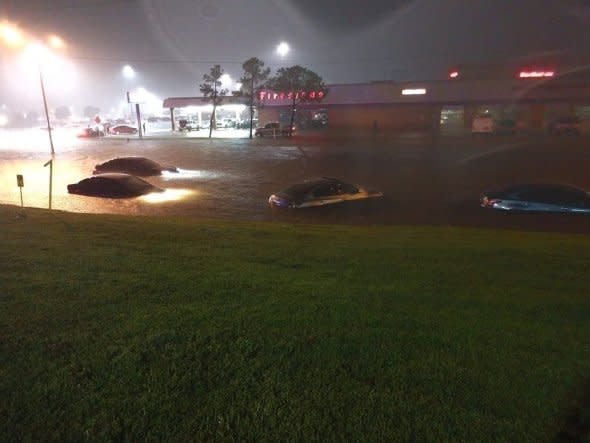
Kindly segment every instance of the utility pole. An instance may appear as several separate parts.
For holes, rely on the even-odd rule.
[[[141,119],[140,108],[139,102],[135,104],[137,120],[138,125],[138,129],[139,137],[142,138],[143,136]]]
[[[48,108],[43,78],[42,73],[41,67],[39,64],[39,73],[41,88],[45,114],[47,123],[47,128],[49,137],[51,153],[53,159],[55,155],[54,147],[52,137],[52,130],[49,117]]]

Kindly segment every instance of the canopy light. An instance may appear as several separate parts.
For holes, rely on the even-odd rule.
[[[403,89],[402,91],[402,95],[425,95],[427,91],[423,88],[416,88],[414,89]]]
[[[556,74],[555,73],[554,71],[522,71],[518,74],[520,78],[545,78],[552,77]]]
[[[459,72],[457,71],[451,71],[453,72],[449,73],[449,78],[454,79],[455,79],[459,77]]]

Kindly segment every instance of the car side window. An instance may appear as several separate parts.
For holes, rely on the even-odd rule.
[[[578,205],[584,203],[584,198],[577,193],[566,189],[547,189],[543,190],[538,190],[523,192],[521,195],[521,199],[542,203],[558,205]]]
[[[314,197],[324,197],[331,196],[337,194],[337,191],[333,185],[329,184],[323,184],[314,189],[313,193]]]
[[[359,192],[357,188],[354,186],[350,184],[346,183],[343,183],[339,185],[339,186],[340,193],[351,194],[355,194]]]
[[[540,190],[534,189],[536,190],[523,191],[518,194],[518,199],[532,202],[543,203],[551,203],[550,196],[546,190]]]

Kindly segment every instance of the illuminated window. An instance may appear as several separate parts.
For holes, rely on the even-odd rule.
[[[425,95],[427,91],[423,88],[415,88],[413,89],[403,89],[402,91],[402,95]]]

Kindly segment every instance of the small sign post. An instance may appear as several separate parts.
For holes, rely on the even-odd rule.
[[[23,196],[22,189],[24,186],[24,181],[23,176],[22,174],[18,174],[17,177],[17,186],[19,187],[20,193],[21,208],[23,208],[24,204],[23,203]]]
[[[49,177],[49,208],[51,211],[52,207],[52,186],[53,166],[53,159],[48,160],[44,165],[45,168],[49,165],[50,170]]]

